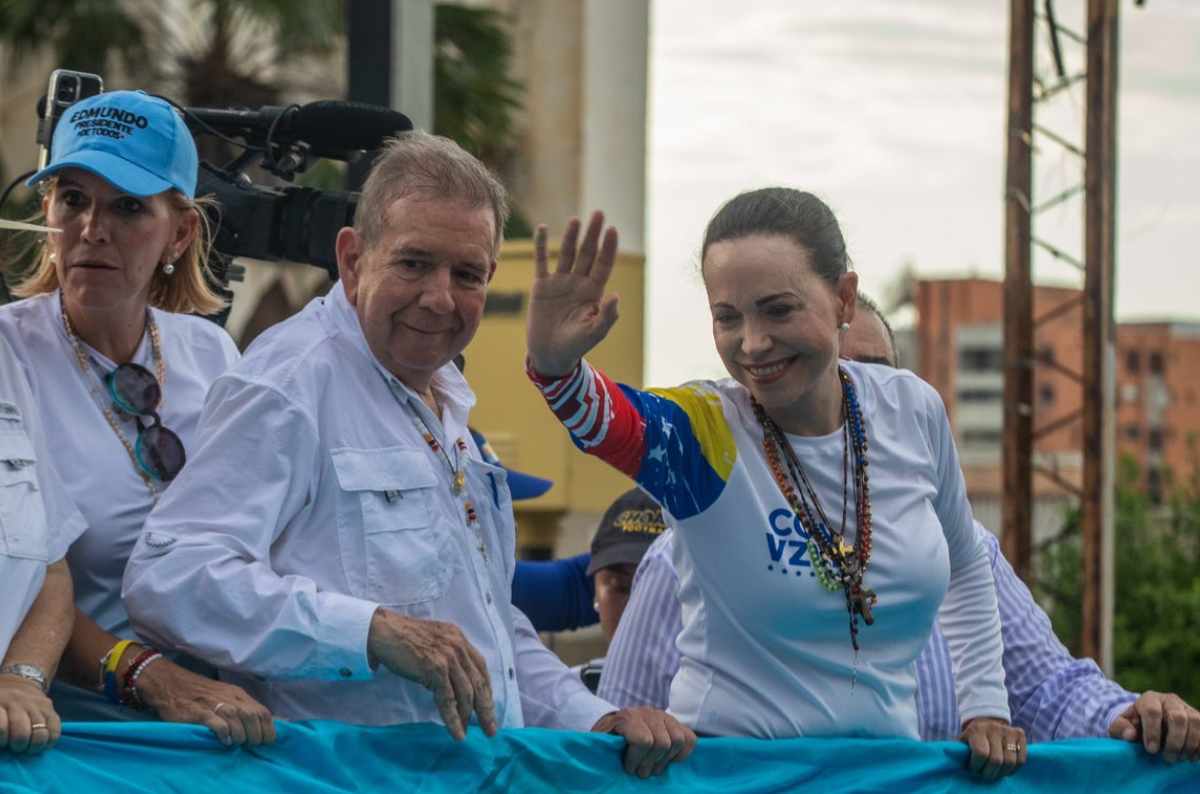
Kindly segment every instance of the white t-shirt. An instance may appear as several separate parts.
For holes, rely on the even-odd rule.
[[[0,307],[0,339],[6,339],[15,350],[43,413],[48,450],[71,498],[82,513],[89,529],[71,548],[67,558],[73,577],[77,606],[106,630],[124,638],[134,638],[120,595],[124,567],[155,500],[102,411],[93,389],[99,381],[80,372],[74,348],[64,329],[58,292],[26,299]],[[178,434],[189,453],[193,449],[197,424],[210,383],[238,359],[238,351],[227,333],[213,322],[197,317],[151,310],[159,329],[166,372],[163,400],[158,409],[163,425]],[[155,372],[149,333],[145,334],[132,361]],[[116,415],[127,440],[133,444],[138,431],[135,422]],[[84,344],[100,371],[113,370],[116,364]]]
[[[676,537],[673,560],[678,572],[683,629],[677,640],[682,664],[670,687],[670,711],[703,734],[772,738],[842,735],[918,738],[915,663],[937,618],[950,645],[963,720],[984,716],[1008,717],[997,601],[986,550],[976,534],[947,417],[937,392],[908,371],[842,361],[854,384],[867,427],[873,548],[864,586],[878,593],[874,626],[859,622],[860,654],[852,652],[844,594],[821,588],[806,552],[810,541],[777,485],[762,449],[762,432],[745,389],[734,381],[696,382],[676,388],[641,391],[613,384],[586,363],[573,374],[540,386],[552,408],[584,448],[632,475],[660,503]],[[788,437],[835,529],[841,526],[844,443],[840,429],[824,437]],[[847,511],[847,538],[857,537],[852,492]]]
[[[86,529],[83,517],[74,506],[49,462],[39,407],[34,401],[16,355],[4,339],[0,337],[0,584],[0,659],[4,656],[13,637],[42,588],[48,564],[62,560],[69,545]]]

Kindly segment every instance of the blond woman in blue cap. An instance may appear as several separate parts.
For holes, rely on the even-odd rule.
[[[140,719],[145,712],[165,720],[205,724],[226,744],[255,744],[275,738],[270,713],[240,689],[191,671],[135,639],[119,591],[125,564],[148,513],[187,459],[208,387],[239,355],[224,330],[200,317],[220,311],[224,302],[211,288],[206,266],[209,237],[196,191],[198,160],[195,144],[180,115],[166,101],[140,92],[120,91],[97,95],[69,107],[54,132],[51,162],[28,181],[41,190],[46,224],[51,228],[34,271],[13,291],[24,299],[0,308],[0,334],[17,352],[44,417],[51,460],[89,527],[67,552],[76,593],[76,622],[60,670],[72,686],[57,681],[51,693],[63,719]]]

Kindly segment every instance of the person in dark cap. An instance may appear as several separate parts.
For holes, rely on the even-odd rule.
[[[591,544],[591,559],[586,573],[594,578],[595,596],[594,607],[599,615],[602,628],[607,638],[612,639],[629,597],[634,573],[644,553],[665,529],[661,508],[640,489],[634,488],[624,493],[613,502],[604,515]]]
[[[594,581],[595,600],[593,606],[599,616],[602,629],[609,642],[614,635],[631,593],[634,573],[645,552],[666,528],[660,507],[638,487],[621,494],[609,507],[602,518],[591,543],[591,559],[586,572]],[[597,690],[604,665],[604,658],[591,661],[577,668],[583,681],[593,692]]]

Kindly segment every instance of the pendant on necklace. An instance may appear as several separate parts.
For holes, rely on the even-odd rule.
[[[871,608],[877,602],[877,595],[871,590],[867,588],[855,587],[850,594],[850,601],[852,610],[862,616],[866,625],[873,625],[874,620]]]
[[[461,466],[454,474],[452,489],[455,494],[461,494],[465,487],[465,473]]]

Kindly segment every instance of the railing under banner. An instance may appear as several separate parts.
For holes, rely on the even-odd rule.
[[[966,751],[964,744],[856,739],[800,739],[792,740],[702,739],[690,759],[672,766],[663,777],[643,781],[622,772],[619,737],[533,729],[503,731],[491,740],[474,728],[463,743],[454,743],[442,727],[427,724],[372,728],[325,722],[278,723],[278,743],[250,750],[224,748],[204,729],[196,726],[155,723],[68,723],[57,747],[38,757],[0,755],[0,792],[201,792],[412,792],[634,792],[638,791],[735,792],[888,792],[892,794],[965,791],[1084,793],[1121,792],[1200,792],[1200,763],[1168,765],[1131,744],[1110,740],[1075,740],[1030,746],[1027,766],[995,785],[980,781],[965,771]]]

